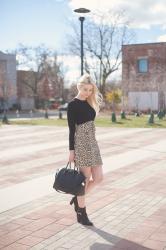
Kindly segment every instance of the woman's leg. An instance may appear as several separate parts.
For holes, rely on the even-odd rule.
[[[85,189],[85,194],[86,194],[87,187],[92,174],[91,171],[91,167],[80,167],[80,172],[82,172],[86,178]],[[77,198],[78,204],[80,208],[84,208],[85,206],[85,195],[82,196],[77,196]]]
[[[102,166],[95,166],[91,168],[92,180],[89,181],[87,185],[86,192],[86,193],[90,191],[91,191],[91,189],[100,183],[103,179],[103,171]]]
[[[80,168],[80,171],[85,175],[86,179],[85,191],[85,195],[83,196],[77,196],[78,205],[77,216],[77,221],[80,223],[84,225],[93,226],[93,223],[90,221],[86,212],[85,200],[85,196],[88,190],[89,190],[97,184],[100,183],[103,177],[102,167],[100,166],[96,166],[98,167],[88,167]],[[90,182],[91,174],[93,179],[92,182],[91,180]]]
[[[100,183],[103,179],[103,171],[102,166],[97,166],[93,167],[85,167],[80,168],[80,171],[85,175],[86,179],[85,194],[90,191],[91,191],[91,189]],[[77,200],[78,200],[79,207],[85,207],[85,195],[83,196],[77,196]],[[90,179],[92,175],[92,180],[90,180]]]

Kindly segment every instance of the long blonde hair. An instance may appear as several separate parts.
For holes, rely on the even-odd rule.
[[[89,74],[87,74],[87,73],[82,76],[81,77],[79,80],[77,84],[77,88],[79,91],[79,87],[81,87],[83,85],[87,84],[91,84],[93,87],[93,91],[91,95],[87,99],[88,103],[95,109],[97,115],[99,113],[100,107],[103,101],[103,97],[95,83]]]

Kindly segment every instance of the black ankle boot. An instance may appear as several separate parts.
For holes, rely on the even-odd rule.
[[[93,224],[89,219],[86,212],[86,207],[82,208],[79,208],[78,206],[77,217],[77,221],[83,225],[92,226],[93,226]]]
[[[77,196],[75,196],[71,199],[70,204],[71,206],[74,202],[74,208],[76,213],[78,210],[78,205]]]

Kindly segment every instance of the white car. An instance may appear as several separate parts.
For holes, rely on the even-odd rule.
[[[59,106],[58,109],[60,111],[67,111],[68,103],[66,103],[64,104]]]

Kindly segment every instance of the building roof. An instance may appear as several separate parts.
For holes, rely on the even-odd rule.
[[[154,42],[150,43],[145,43],[131,44],[125,44],[121,46],[140,46],[144,45],[142,46],[149,45],[166,45],[166,42]]]

